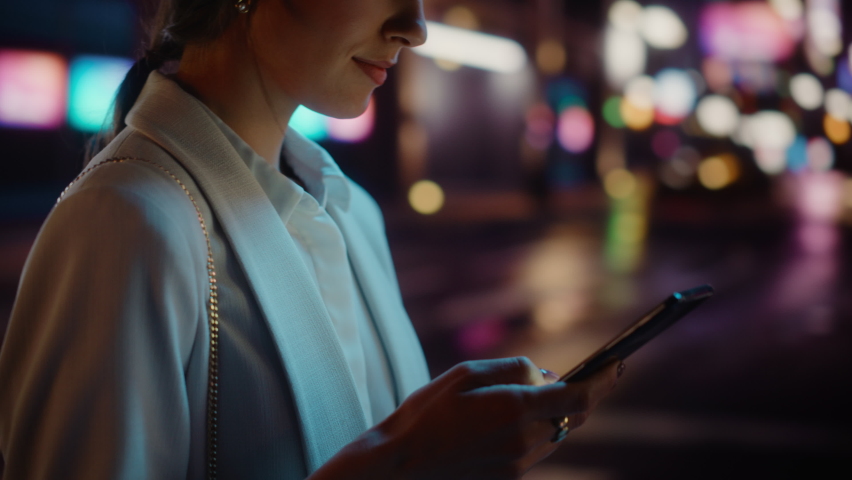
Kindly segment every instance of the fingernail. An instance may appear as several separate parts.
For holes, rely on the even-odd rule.
[[[559,380],[560,377],[555,372],[545,369],[540,369],[541,372],[543,376],[549,383],[553,383]]]
[[[626,367],[624,363],[623,362],[619,364],[617,368],[617,378],[620,378],[622,375]]]

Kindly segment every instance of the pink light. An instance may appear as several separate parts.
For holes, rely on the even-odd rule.
[[[680,124],[684,119],[683,117],[677,117],[671,116],[657,110],[655,112],[655,116],[654,121],[661,125],[670,126],[675,126]]]
[[[546,150],[552,143],[554,134],[555,120],[555,114],[546,104],[540,103],[529,108],[526,115],[527,126],[526,133],[526,140],[534,149],[542,151]]]
[[[35,128],[56,128],[64,122],[67,92],[67,64],[61,56],[52,53],[5,50],[0,52],[0,124],[11,126]]]
[[[752,1],[734,4],[730,3],[713,3],[706,6],[702,11],[700,23],[700,34],[702,46],[707,54],[727,60],[774,62],[786,60],[792,56],[796,47],[796,35],[801,29],[781,18],[768,3]]]
[[[569,152],[578,154],[587,151],[593,143],[595,132],[594,120],[591,114],[583,107],[575,106],[564,110],[560,115],[557,135],[560,145]]]
[[[802,219],[808,222],[817,223],[833,223],[839,218],[842,208],[843,184],[843,176],[838,171],[830,172],[808,173],[797,176],[796,207]]]
[[[459,330],[456,335],[456,343],[460,350],[467,355],[472,356],[480,355],[497,346],[504,340],[508,334],[508,329],[504,322],[497,318],[486,318],[466,325]]]
[[[367,139],[371,134],[373,130],[375,119],[375,109],[373,97],[371,98],[368,106],[365,112],[358,117],[351,119],[343,119],[329,118],[327,126],[329,137],[340,142],[351,143],[358,143]]]

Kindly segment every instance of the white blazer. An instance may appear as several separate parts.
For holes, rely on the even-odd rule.
[[[209,336],[206,302],[209,297],[206,267],[207,247],[193,206],[174,180],[150,164],[134,161],[100,166],[76,183],[48,217],[28,258],[0,358],[0,449],[6,461],[5,479],[32,478],[203,478]],[[138,157],[159,164],[181,180],[196,199],[208,226],[219,288],[220,336],[219,478],[304,478],[367,428],[351,375],[327,312],[283,220],[246,166],[198,100],[155,71],[127,118],[128,126],[91,165],[112,157]],[[386,350],[399,402],[430,380],[422,350],[402,304],[380,212],[372,197],[353,183],[349,210],[333,207],[329,211],[344,235],[353,269]],[[322,148],[289,129],[284,144],[290,155],[329,155]]]

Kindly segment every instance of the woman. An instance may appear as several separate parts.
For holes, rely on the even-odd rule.
[[[28,259],[0,360],[0,448],[6,461],[5,478],[279,478],[515,478],[552,452],[569,428],[576,428],[617,381],[615,365],[583,384],[553,383],[525,358],[462,363],[430,383],[421,349],[401,303],[378,207],[366,193],[342,174],[325,151],[286,127],[298,104],[338,118],[359,115],[403,48],[422,44],[426,37],[420,0],[174,0],[161,2],[149,51],[133,66],[120,90],[110,140],[65,194],[44,225]]]

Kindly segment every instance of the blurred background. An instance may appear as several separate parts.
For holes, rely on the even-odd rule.
[[[375,196],[383,208],[403,295],[435,376],[463,359],[526,355],[542,367],[563,373],[671,292],[706,283],[716,286],[717,297],[630,358],[619,388],[582,429],[572,432],[562,448],[526,479],[795,478],[852,478],[852,278],[849,255],[852,238],[852,63],[851,2],[838,0],[699,1],[425,0],[430,41],[403,56],[365,114],[353,120],[330,119],[300,108],[290,125],[327,147],[347,173]],[[31,0],[0,3],[0,332],[4,331],[26,256],[39,227],[61,190],[81,169],[86,139],[103,127],[115,89],[140,50],[141,17],[151,6],[144,0]]]

